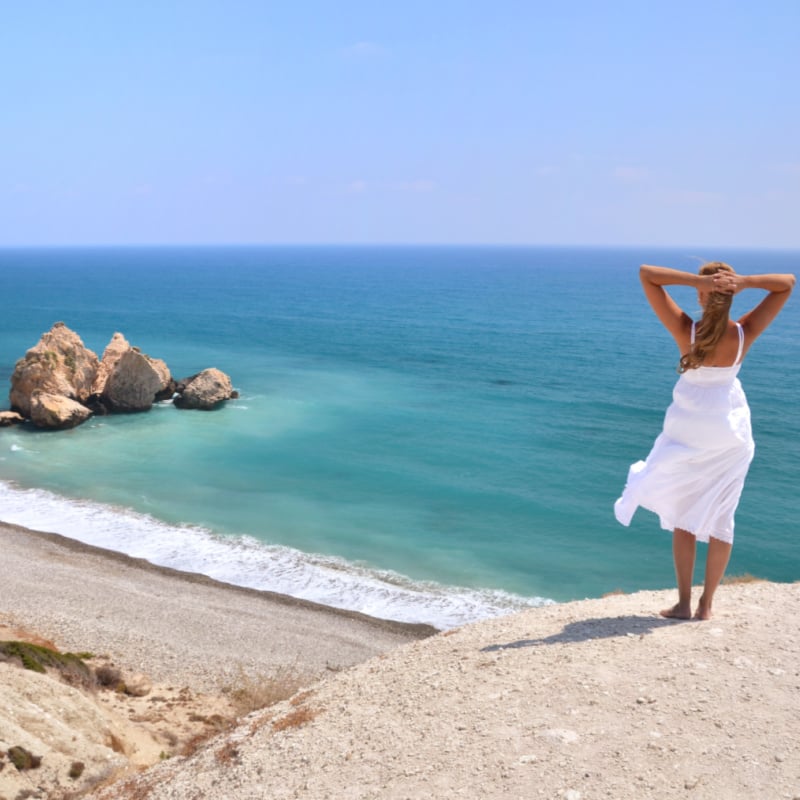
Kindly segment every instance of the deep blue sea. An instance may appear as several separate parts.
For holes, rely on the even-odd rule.
[[[178,378],[215,365],[230,375],[241,397],[215,412],[180,411],[165,402],[146,414],[96,418],[68,433],[0,428],[0,520],[68,536],[177,568],[384,617],[448,627],[538,604],[674,584],[670,540],[653,515],[640,509],[629,530],[616,523],[612,509],[632,462],[645,457],[660,427],[676,376],[677,350],[642,297],[637,268],[644,261],[693,270],[705,259],[726,259],[741,273],[798,271],[800,252],[703,249],[672,250],[469,247],[229,247],[225,248],[1,249],[0,377],[6,385],[15,363],[55,321],[65,321],[99,357],[115,330],[151,356],[164,359]],[[800,304],[796,296],[752,349],[740,373],[752,409],[756,454],[738,512],[731,573],[748,573],[778,581],[800,580],[800,416]],[[687,311],[699,317],[694,291],[679,288],[674,294]],[[763,295],[749,291],[735,297],[734,314],[743,313]]]

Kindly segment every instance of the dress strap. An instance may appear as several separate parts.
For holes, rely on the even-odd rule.
[[[694,346],[695,340],[695,335],[696,323],[697,322],[693,321],[691,327],[691,333],[690,344]]]
[[[743,351],[744,341],[744,333],[742,325],[738,322],[735,322],[738,331],[739,341],[739,345],[737,355],[734,364],[735,365],[740,363]]]

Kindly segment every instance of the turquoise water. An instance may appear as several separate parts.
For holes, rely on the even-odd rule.
[[[97,418],[70,433],[0,429],[0,520],[58,532],[178,568],[392,618],[452,625],[534,604],[673,584],[669,536],[642,510],[629,530],[615,523],[612,507],[632,462],[645,456],[658,432],[674,381],[677,352],[642,297],[636,268],[642,260],[694,270],[697,251],[647,251],[580,248],[240,248],[0,250],[0,272],[5,290],[0,332],[0,375],[9,376],[15,362],[55,321],[63,320],[99,355],[116,330],[150,355],[165,359],[177,378],[213,365],[229,373],[241,396],[216,413],[181,412],[166,403],[143,415]],[[752,408],[757,451],[740,507],[731,569],[783,581],[800,579],[798,421],[793,412],[800,388],[800,313],[796,298],[752,350],[740,374]],[[717,250],[699,255],[728,260],[742,272],[797,271],[798,253]],[[736,297],[734,311],[740,313],[760,298],[755,291]],[[691,290],[675,292],[690,314],[697,309]]]

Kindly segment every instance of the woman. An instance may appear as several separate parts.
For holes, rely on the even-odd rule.
[[[658,317],[675,340],[681,354],[678,370],[680,376],[673,393],[673,401],[667,411],[663,429],[646,460],[635,463],[630,469],[625,490],[615,504],[616,519],[627,526],[639,505],[658,514],[662,528],[673,531],[673,554],[678,587],[678,604],[660,612],[662,616],[678,619],[691,619],[691,596],[697,541],[708,542],[704,589],[693,617],[703,620],[710,619],[713,597],[727,566],[732,548],[735,512],[754,449],[748,404],[737,376],[743,359],[756,339],[776,317],[792,291],[796,280],[792,274],[739,275],[728,265],[718,261],[702,265],[698,275],[658,266],[642,265],[640,275],[646,297]],[[704,315],[697,325],[676,303],[663,287],[672,285],[695,286]],[[728,317],[733,295],[751,287],[769,292],[760,303],[734,323]]]

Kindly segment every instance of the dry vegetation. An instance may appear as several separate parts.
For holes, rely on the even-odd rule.
[[[181,744],[174,735],[170,752],[162,752],[161,757],[168,758],[174,755],[188,757],[213,738],[234,728],[243,716],[289,699],[295,709],[272,726],[278,731],[299,725],[315,717],[317,712],[303,705],[313,692],[299,690],[315,681],[319,676],[301,670],[294,665],[282,665],[271,674],[248,674],[241,668],[233,681],[221,691],[230,713],[202,713],[202,705],[186,714],[186,720],[197,728],[197,732]],[[110,663],[90,664],[94,657],[88,653],[61,653],[49,642],[0,641],[0,661],[15,663],[21,668],[41,673],[48,673],[74,687],[93,694],[105,690],[117,695],[130,695],[122,670]],[[114,784],[115,776],[107,772],[102,780],[80,790],[63,791],[52,800],[76,800],[103,786],[113,786],[114,800],[147,800],[157,785],[158,777],[139,773]],[[186,687],[175,697],[169,698],[152,695],[145,701],[153,708],[147,713],[129,711],[128,718],[133,722],[147,723],[168,722],[157,709],[171,709],[174,705],[189,704],[193,699]],[[37,757],[18,747],[13,747],[8,751],[6,764],[21,770],[36,769]],[[228,743],[221,746],[215,754],[221,764],[236,764],[238,754],[235,746]],[[125,753],[125,744],[109,731],[106,745],[116,753]],[[68,776],[76,781],[83,775],[86,765],[80,761],[72,761]],[[161,738],[169,737],[165,728],[159,731]],[[130,696],[125,702],[146,700]],[[271,721],[268,716],[261,725]]]
[[[725,585],[747,584],[751,583],[762,582],[765,580],[747,573],[739,575],[732,575],[723,577],[721,583]]]
[[[184,744],[179,753],[180,757],[189,757],[217,735],[233,730],[243,716],[287,700],[295,709],[272,724],[275,731],[299,726],[316,717],[319,711],[303,705],[313,694],[312,690],[299,691],[314,680],[315,676],[290,665],[280,667],[271,675],[251,675],[240,669],[236,680],[223,690],[230,699],[236,715],[230,717],[193,715],[193,721],[203,725],[202,729]],[[109,780],[106,791],[112,791],[114,800],[149,800],[158,786],[159,775],[149,773],[140,773],[115,782]],[[238,763],[239,751],[233,742],[224,742],[214,753],[215,760],[222,765],[234,766]],[[58,800],[77,800],[82,794],[71,794]],[[270,721],[268,716],[258,727]],[[91,790],[96,791],[99,787],[95,785]]]
[[[294,696],[299,690],[313,682],[316,677],[306,672],[302,671],[293,665],[282,665],[271,675],[248,675],[241,668],[234,685],[226,689],[238,716],[244,716],[253,711],[268,707]]]
[[[283,717],[272,722],[272,727],[274,731],[281,731],[300,726],[311,721],[320,713],[320,709],[315,709],[308,706],[300,706],[293,711]]]

